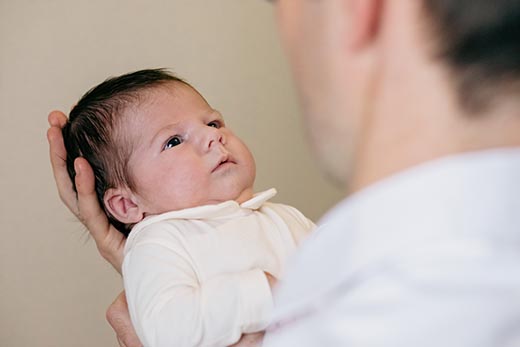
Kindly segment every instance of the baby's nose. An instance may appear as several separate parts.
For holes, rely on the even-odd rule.
[[[206,150],[209,150],[213,147],[220,144],[224,145],[226,140],[223,133],[220,129],[213,127],[207,127],[206,131],[205,132],[205,139],[203,145],[204,146]]]

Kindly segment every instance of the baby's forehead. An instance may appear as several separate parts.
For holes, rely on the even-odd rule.
[[[138,97],[134,106],[148,108],[160,105],[174,109],[181,108],[190,108],[211,109],[211,107],[202,94],[197,91],[194,87],[184,82],[172,81],[167,82],[142,91]]]
[[[127,106],[123,112],[120,122],[122,130],[126,132],[134,132],[141,138],[147,130],[158,131],[162,128],[167,127],[172,127],[176,124],[182,125],[186,121],[195,120],[206,121],[223,120],[222,114],[217,110],[211,107],[198,91],[189,85],[179,82],[170,82],[166,84],[144,91],[129,104]]]

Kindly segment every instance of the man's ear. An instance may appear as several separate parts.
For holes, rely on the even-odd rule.
[[[141,221],[144,217],[144,213],[136,202],[137,200],[132,192],[127,188],[109,188],[104,195],[104,203],[107,209],[112,216],[121,222],[127,224],[132,224]]]
[[[349,26],[348,30],[350,39],[349,44],[351,48],[361,48],[366,46],[373,42],[377,38],[381,24],[384,0],[348,0],[344,3],[348,4],[345,10],[348,11],[349,21]]]

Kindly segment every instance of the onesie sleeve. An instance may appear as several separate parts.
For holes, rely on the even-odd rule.
[[[291,206],[283,204],[266,202],[262,208],[262,212],[270,214],[273,218],[280,218],[287,227],[295,244],[299,245],[311,232],[315,230],[316,226],[311,220],[306,217],[297,209]]]
[[[123,267],[124,282],[131,318],[138,335],[145,347],[222,346],[230,345],[238,341],[242,333],[261,331],[266,328],[272,316],[273,304],[270,287],[263,271],[258,269],[216,276],[200,284],[196,271],[188,253],[183,247],[182,243],[150,238],[145,242],[135,242],[125,256]]]

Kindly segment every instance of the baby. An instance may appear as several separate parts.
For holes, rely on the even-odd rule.
[[[242,334],[262,331],[268,326],[272,312],[271,279],[279,278],[287,258],[315,226],[294,207],[268,202],[277,192],[273,189],[254,195],[253,190],[256,170],[254,160],[246,145],[226,126],[221,114],[210,106],[192,86],[162,69],[139,71],[107,80],[85,94],[71,112],[68,123],[63,129],[69,174],[74,182],[74,159],[80,156],[88,160],[94,170],[97,196],[111,222],[127,237],[122,272],[131,319],[142,342],[146,347],[167,346],[226,346],[237,342]]]

